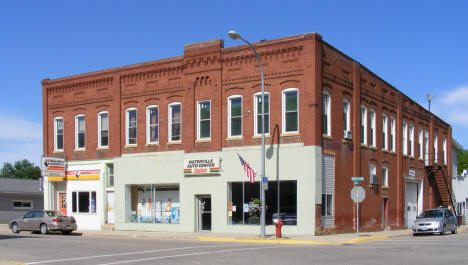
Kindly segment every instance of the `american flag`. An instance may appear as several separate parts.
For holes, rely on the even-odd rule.
[[[252,184],[253,182],[254,184],[255,178],[256,173],[255,172],[245,160],[238,154],[237,154],[239,157],[241,163],[245,172],[246,172],[247,176]]]

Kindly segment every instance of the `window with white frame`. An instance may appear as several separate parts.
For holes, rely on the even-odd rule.
[[[420,126],[418,129],[418,134],[419,150],[419,158],[422,159],[424,158],[423,153],[424,155],[423,147],[424,149],[423,138],[424,140],[423,135],[423,130]]]
[[[33,207],[33,202],[28,200],[13,200],[13,209],[32,209]]]
[[[370,123],[369,145],[375,147],[376,145],[376,118],[375,111],[372,109],[369,111]]]
[[[126,145],[136,145],[137,143],[137,111],[135,108],[131,108],[126,110]]]
[[[64,144],[63,137],[63,132],[64,124],[63,117],[58,117],[54,118],[54,151],[63,151],[63,142]]]
[[[96,191],[73,191],[72,194],[72,212],[75,213],[96,213]]]
[[[345,99],[343,101],[343,126],[344,134],[345,136],[347,131],[351,131],[350,126],[350,104],[349,100]]]
[[[198,101],[197,116],[197,125],[198,123],[197,138],[199,140],[205,140],[210,139],[210,133],[211,131],[210,126],[211,116],[210,101],[200,101],[199,103]]]
[[[151,105],[146,108],[146,143],[149,144],[157,144],[159,141],[159,109],[157,105]]]
[[[388,187],[388,168],[385,166],[383,166],[382,169],[382,186],[387,187]]]
[[[75,117],[75,149],[84,149],[85,147],[85,116],[83,115],[78,115],[76,116]]]
[[[438,161],[438,138],[437,134],[434,134],[434,162],[437,163]]]
[[[255,116],[254,121],[254,135],[256,136],[261,135],[262,131],[262,123],[261,125],[262,117],[262,97],[261,93],[256,93],[254,96],[254,113]],[[269,93],[265,91],[264,96],[265,103],[264,108],[264,113],[265,119],[264,117],[265,134],[269,134],[269,122],[270,118],[269,113]]]
[[[376,166],[372,163],[370,163],[369,166],[369,182],[371,185],[375,184],[373,185],[377,184],[378,181],[376,181],[377,179]]]
[[[384,150],[388,150],[388,137],[387,139],[388,131],[388,119],[386,115],[384,113],[382,116],[382,149]]]
[[[169,104],[169,114],[168,112],[169,118],[169,142],[179,142],[181,141],[182,125],[182,120],[181,103],[179,102],[176,102]]]
[[[426,166],[429,165],[429,134],[428,130],[425,130],[424,133],[424,154],[425,164]]]
[[[324,135],[331,136],[331,113],[330,94],[326,91],[324,91],[322,95],[322,134]]]
[[[407,138],[408,132],[408,126],[406,122],[407,121],[403,121],[402,130],[402,151],[403,155],[407,155],[408,154],[408,150],[407,148],[408,144],[407,140],[409,139]]]
[[[360,143],[365,145],[366,143],[367,145],[367,107],[363,105],[361,105],[360,110],[360,131]]]
[[[413,124],[409,124],[409,145],[408,143],[409,151],[409,156],[414,157],[414,128]]]
[[[228,136],[229,138],[234,137],[242,137],[242,102],[242,96],[238,95],[234,95],[229,97],[228,98]]]
[[[298,90],[294,88],[284,89],[282,95],[282,121],[283,133],[294,133],[299,131],[298,124],[299,120],[298,99]]]
[[[394,117],[390,117],[390,145],[391,151],[395,152],[396,149],[395,144],[396,146],[395,139],[395,121]]]
[[[443,142],[443,162],[446,166],[447,162],[447,139],[444,135]]]
[[[109,146],[109,113],[106,111],[102,112],[98,112],[98,147],[101,148],[105,147],[104,148]]]

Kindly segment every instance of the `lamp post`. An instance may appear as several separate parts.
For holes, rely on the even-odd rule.
[[[265,236],[265,188],[263,182],[265,175],[265,115],[264,111],[265,107],[264,94],[264,77],[263,70],[260,58],[254,46],[249,42],[240,36],[240,34],[232,30],[228,32],[229,37],[234,40],[239,39],[247,43],[254,53],[258,62],[260,71],[261,79],[261,100],[262,104],[261,113],[261,126],[262,130],[261,137],[261,165],[262,163],[261,170],[261,199],[262,203],[261,208],[261,221],[260,219],[261,227],[261,237],[264,238]]]
[[[430,113],[431,107],[431,102],[434,98],[435,97],[430,94],[427,94],[426,97],[428,101],[428,109]]]

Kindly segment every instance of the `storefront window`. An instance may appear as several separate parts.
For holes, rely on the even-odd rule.
[[[176,224],[180,223],[179,185],[174,185],[147,184],[145,185],[127,185],[127,193],[131,197],[126,201],[131,205],[127,205],[128,212],[127,213],[127,222],[146,223],[157,223]]]
[[[72,192],[72,212],[77,213],[75,212],[82,213],[96,213],[96,192],[94,191],[81,191],[79,192]]]
[[[260,197],[260,185],[258,182],[254,183],[246,182],[233,182],[228,184],[229,194],[228,211],[229,224],[245,224],[256,225],[260,224],[260,212],[251,211],[255,207],[255,203]],[[297,225],[297,181],[280,181],[280,196],[280,217],[284,225]],[[267,225],[272,225],[277,218],[278,206],[278,181],[269,181],[268,186],[268,190],[265,191],[266,203],[266,210],[265,221]]]

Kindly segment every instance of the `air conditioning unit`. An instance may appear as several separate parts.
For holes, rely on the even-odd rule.
[[[374,175],[370,176],[370,184],[373,185],[378,185],[378,175]]]
[[[348,130],[344,130],[344,134],[343,138],[346,139],[347,139],[351,140],[352,138],[352,131]]]

